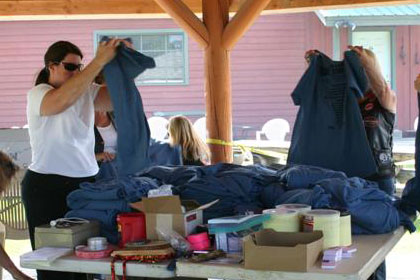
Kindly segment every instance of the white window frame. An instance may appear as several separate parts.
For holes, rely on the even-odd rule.
[[[136,85],[147,86],[184,86],[189,84],[189,66],[188,37],[185,32],[181,29],[129,29],[131,30],[123,29],[115,29],[111,30],[98,30],[94,31],[94,43],[93,45],[95,54],[98,43],[99,37],[105,35],[111,37],[128,37],[131,35],[167,35],[174,34],[183,36],[183,40],[184,72],[184,81],[180,83],[162,82],[143,82],[136,79]],[[150,69],[146,71],[153,71],[153,69]]]

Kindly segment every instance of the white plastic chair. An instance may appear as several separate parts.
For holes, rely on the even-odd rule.
[[[205,141],[206,141],[207,134],[206,123],[206,119],[205,117],[201,117],[194,122],[193,126],[194,128],[202,139]]]
[[[285,140],[285,138],[286,134],[290,132],[290,126],[287,120],[280,118],[276,118],[268,121],[264,124],[261,131],[257,131],[256,134],[256,138],[257,140],[261,140],[261,135],[264,134],[267,138],[268,140],[275,141],[279,141],[281,142]]]
[[[153,116],[153,117],[148,118],[148,123],[150,128],[151,134],[151,138],[155,139],[159,141],[165,140],[166,137],[167,139],[168,133],[168,129],[167,127],[169,122],[166,118],[157,116]]]
[[[418,123],[418,118],[417,116],[414,122],[414,131],[418,130],[417,129]]]

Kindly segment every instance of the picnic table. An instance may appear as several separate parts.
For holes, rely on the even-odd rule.
[[[281,141],[259,140],[250,140],[245,139],[235,141],[235,143],[251,149],[258,150],[254,153],[266,159],[263,163],[267,164],[285,162],[284,160],[278,160],[275,156],[268,154],[264,154],[264,151],[270,151],[278,153],[283,155],[282,158],[287,158],[287,156],[291,141]],[[393,156],[396,163],[405,161],[414,160],[415,147],[414,144],[414,138],[409,138],[411,139],[395,140],[393,146]]]

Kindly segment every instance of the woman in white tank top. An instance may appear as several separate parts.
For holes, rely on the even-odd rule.
[[[99,165],[102,162],[111,161],[114,159],[117,152],[117,131],[110,113],[97,111],[95,113],[95,156]]]

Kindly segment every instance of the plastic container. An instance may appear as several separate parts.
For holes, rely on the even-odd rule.
[[[203,233],[193,234],[188,236],[187,239],[190,244],[191,249],[194,250],[208,250],[210,247],[210,241],[207,232],[201,232]]]
[[[144,213],[140,212],[134,213],[124,213],[117,215],[117,219],[119,238],[119,246],[124,247],[127,242],[131,242],[138,241],[146,239],[146,228],[145,217]]]
[[[177,232],[171,229],[163,228],[156,228],[157,234],[167,242],[171,244],[172,248],[173,248],[178,251],[185,252],[189,251],[190,249],[190,243],[182,236]]]

